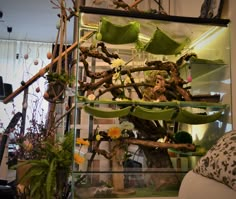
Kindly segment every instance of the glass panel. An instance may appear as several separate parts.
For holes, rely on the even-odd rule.
[[[193,168],[200,157],[214,144],[216,140],[231,128],[231,118],[230,109],[231,105],[229,28],[227,23],[207,23],[203,19],[181,18],[166,17],[162,19],[155,16],[151,19],[150,15],[126,15],[122,12],[97,9],[98,14],[93,14],[96,10],[86,13],[81,13],[80,30],[81,38],[85,36],[92,31],[93,35],[83,41],[80,45],[80,61],[78,69],[79,85],[78,83],[79,95],[76,106],[79,111],[75,126],[76,138],[75,151],[76,159],[73,172],[74,198],[84,198],[88,194],[95,198],[104,197],[108,198],[119,197],[142,197],[177,196],[181,181],[186,172]]]

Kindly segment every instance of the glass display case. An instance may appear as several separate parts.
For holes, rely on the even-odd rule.
[[[140,12],[133,12],[87,7],[80,7],[79,18],[79,61],[77,71],[77,79],[78,97],[75,102],[75,118],[73,126],[75,134],[75,142],[74,151],[75,159],[72,176],[73,198],[79,198],[154,197],[177,196],[179,187],[183,177],[195,164],[199,157],[205,153],[219,137],[231,129],[231,93],[229,19],[208,19],[171,16]]]

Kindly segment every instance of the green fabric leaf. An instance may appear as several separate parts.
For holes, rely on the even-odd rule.
[[[100,33],[101,35],[101,40],[108,43],[113,44],[124,44],[133,43],[137,41],[138,39],[138,35],[140,31],[140,24],[137,22],[130,22],[129,24],[125,25],[120,25],[114,24],[103,17],[101,20],[100,30],[98,34]]]
[[[176,109],[154,109],[156,108],[152,109],[144,108],[140,106],[137,106],[131,114],[132,115],[139,118],[149,120],[170,120],[173,116],[176,111]]]
[[[220,59],[214,60],[203,59],[194,57],[191,57],[190,59],[190,63],[193,64],[215,64],[213,65],[220,64],[224,64],[224,61]]]
[[[180,110],[175,119],[173,120],[183,123],[195,125],[193,124],[204,124],[213,122],[220,118],[222,114],[222,111],[218,111],[210,115],[204,115],[193,113],[190,112],[183,109],[180,109]]]
[[[126,107],[122,109],[110,110],[99,108],[94,107],[87,105],[85,105],[84,108],[85,112],[86,112],[94,116],[104,118],[111,118],[122,117],[128,115],[131,109],[131,106]]]
[[[186,38],[184,42],[180,43],[174,40],[167,35],[158,28],[157,29],[154,33],[150,41],[144,46],[144,50],[150,53],[155,54],[172,55],[180,53],[181,51],[184,47],[189,41],[190,40]]]

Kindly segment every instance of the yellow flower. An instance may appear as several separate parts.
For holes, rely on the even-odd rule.
[[[76,140],[76,144],[79,144],[89,146],[89,144],[90,144],[88,140],[84,140],[83,138],[77,138]]]
[[[76,140],[76,144],[82,144],[83,140],[82,138],[77,138]]]
[[[96,140],[98,141],[101,140],[102,136],[101,137],[98,133],[96,136]]]
[[[76,164],[80,164],[84,163],[85,160],[83,156],[82,158],[79,154],[74,154],[74,160]]]
[[[85,141],[81,144],[88,146],[90,145],[89,141],[87,140],[83,140]]]
[[[108,136],[112,138],[110,139],[116,139],[120,137],[121,135],[121,129],[118,127],[110,127],[112,128],[108,129]]]
[[[125,65],[125,61],[121,59],[117,58],[119,59],[116,59],[112,60],[111,68],[112,67],[113,68],[117,68],[121,66]]]

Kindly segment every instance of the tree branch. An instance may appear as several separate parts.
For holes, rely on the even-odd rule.
[[[195,145],[191,144],[183,144],[167,143],[158,142],[147,140],[130,139],[125,139],[124,142],[129,144],[142,145],[142,146],[156,148],[154,147],[167,148],[173,148],[178,150],[182,150],[195,151],[196,147]]]

